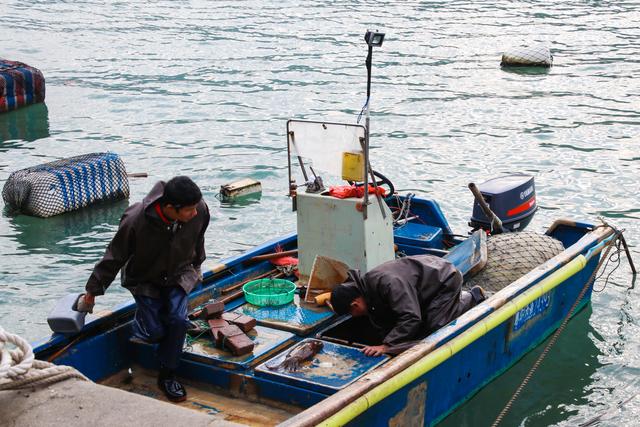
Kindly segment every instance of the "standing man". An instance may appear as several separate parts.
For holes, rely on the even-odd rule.
[[[177,176],[166,182],[158,181],[142,202],[133,204],[123,214],[117,232],[108,246],[102,260],[97,263],[86,285],[86,293],[78,300],[78,311],[92,312],[95,297],[103,294],[121,269],[121,284],[133,294],[137,307],[134,323],[134,336],[149,342],[159,344],[157,355],[160,362],[158,385],[170,401],[178,402],[186,400],[186,389],[175,379],[175,371],[178,366],[188,325],[187,320],[188,300],[187,296],[201,279],[201,264],[205,259],[204,236],[210,217],[199,187],[187,176]]]
[[[369,356],[377,356],[386,352],[391,347],[423,338],[446,324],[485,299],[484,291],[478,286],[472,288],[470,292],[462,291],[463,276],[450,261],[431,255],[418,255],[401,258],[383,263],[361,276],[358,270],[350,270],[348,281],[332,289],[331,304],[335,312],[341,315],[350,314],[354,317],[367,316],[382,339],[382,344],[363,348],[363,352]]]

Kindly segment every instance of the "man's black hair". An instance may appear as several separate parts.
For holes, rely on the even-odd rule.
[[[331,297],[331,305],[336,313],[340,315],[348,314],[350,311],[350,304],[358,297],[362,295],[353,282],[347,282],[337,286],[332,290]]]
[[[164,205],[170,204],[177,209],[199,203],[202,198],[202,194],[198,186],[187,176],[176,176],[167,182],[165,185],[162,201],[163,206]]]

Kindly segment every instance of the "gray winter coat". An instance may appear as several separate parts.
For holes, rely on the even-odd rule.
[[[460,299],[463,277],[453,264],[445,259],[430,255],[419,255],[406,257],[384,263],[378,266],[361,276],[357,270],[350,270],[349,275],[351,283],[345,285],[358,286],[367,303],[369,318],[384,336],[383,343],[392,346],[405,342],[422,338],[445,325],[468,309],[468,304],[463,304]]]
[[[136,203],[127,208],[121,219],[118,230],[109,245],[101,261],[97,263],[86,285],[86,291],[94,295],[102,295],[122,268],[121,280],[122,285],[134,294],[156,298],[160,297],[160,287],[181,286],[188,295],[200,279],[200,266],[205,259],[204,236],[210,217],[207,205],[202,199],[197,206],[197,215],[187,223],[166,224],[158,215],[153,205],[163,196],[165,183],[161,181],[156,184],[142,202]]]

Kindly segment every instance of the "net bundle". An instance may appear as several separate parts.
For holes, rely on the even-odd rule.
[[[59,160],[16,171],[11,174],[3,187],[2,194],[5,203],[11,210],[38,217],[48,217],[75,210],[99,202],[121,200],[129,197],[129,183],[124,163],[116,153],[92,153]]]
[[[513,48],[503,53],[500,66],[532,66],[551,67],[553,63],[553,57],[550,51],[546,46],[537,45],[535,46],[528,46]]]
[[[20,62],[3,59],[0,58],[0,112],[11,111],[23,106],[45,101],[45,80],[41,71],[35,68]]]

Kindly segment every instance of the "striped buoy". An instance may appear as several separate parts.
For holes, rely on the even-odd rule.
[[[549,49],[544,46],[524,46],[522,47],[513,48],[503,53],[502,60],[500,65],[504,67],[515,66],[530,66],[551,67],[553,63],[553,57]]]
[[[41,217],[48,217],[76,210],[98,202],[129,198],[129,185],[125,166],[117,154],[108,152],[106,153],[93,153],[55,161],[16,171],[11,174],[3,187],[2,196],[9,209],[30,215]]]
[[[13,110],[28,105],[36,103],[43,102],[45,98],[45,80],[41,71],[35,68],[20,62],[0,59],[0,113]]]

